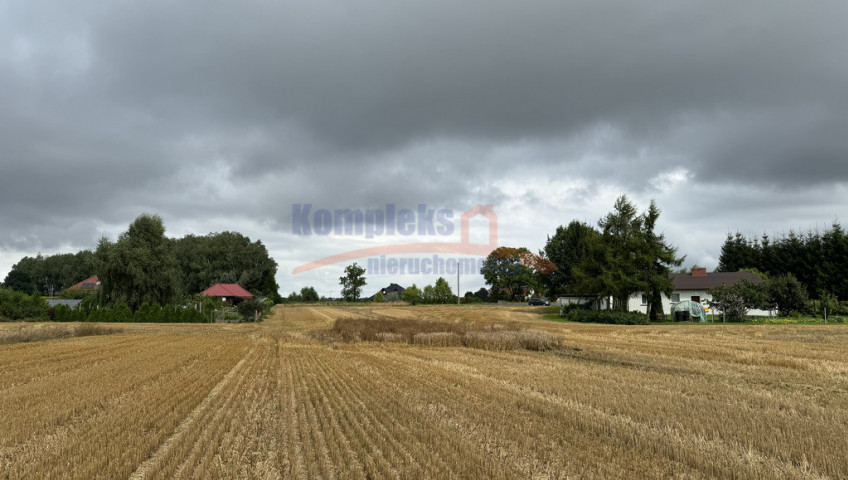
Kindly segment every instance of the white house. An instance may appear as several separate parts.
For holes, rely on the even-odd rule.
[[[690,273],[672,274],[674,289],[670,298],[663,294],[662,299],[663,312],[669,313],[673,304],[683,300],[690,300],[699,302],[705,305],[713,298],[707,291],[722,284],[731,285],[744,279],[758,284],[763,280],[751,272],[707,272],[705,268],[693,268]],[[628,311],[638,311],[646,314],[648,300],[647,295],[641,292],[631,296],[628,300]],[[761,316],[767,316],[771,313],[767,311],[753,309],[748,311],[748,315]]]

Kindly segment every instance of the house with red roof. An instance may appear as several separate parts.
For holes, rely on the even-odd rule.
[[[208,296],[215,296],[231,305],[235,305],[246,299],[252,298],[254,296],[237,284],[221,284],[219,283],[201,292],[201,295]]]
[[[75,291],[96,291],[100,289],[100,282],[97,275],[95,275],[78,283],[68,288],[68,290]]]

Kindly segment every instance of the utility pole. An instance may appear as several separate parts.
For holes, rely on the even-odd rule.
[[[460,269],[458,265],[457,272],[457,305],[460,305],[460,295],[461,291],[460,286]]]

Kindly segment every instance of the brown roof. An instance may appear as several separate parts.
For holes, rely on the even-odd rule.
[[[253,298],[253,296],[247,291],[237,284],[217,284],[201,292],[201,295],[224,297],[249,298]]]
[[[761,278],[750,272],[710,272],[705,275],[694,275],[687,273],[672,274],[672,279],[675,290],[707,290],[723,284],[730,285],[738,282],[744,279],[756,283],[762,282]]]
[[[100,284],[97,274],[91,277],[68,288],[68,290],[99,290]]]

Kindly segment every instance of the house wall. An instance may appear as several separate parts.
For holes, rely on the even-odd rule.
[[[675,290],[672,294],[679,294],[679,301],[687,300],[691,300],[693,296],[698,296],[707,311],[708,319],[713,313],[717,316],[721,314],[719,310],[712,312],[707,302],[711,300],[712,296],[704,290]],[[636,311],[647,314],[647,305],[642,303],[642,291],[631,296],[628,300],[628,311]],[[662,299],[663,313],[667,315],[671,312],[672,303],[670,297],[663,294]],[[763,310],[753,309],[748,311],[748,315],[753,316],[770,316],[771,312]]]

